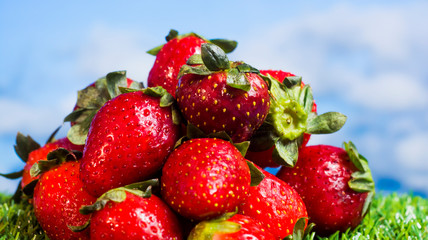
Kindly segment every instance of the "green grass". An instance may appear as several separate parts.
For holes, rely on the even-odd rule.
[[[364,239],[428,239],[428,199],[423,198],[407,194],[403,195],[393,194],[384,196],[379,194],[374,200],[370,212],[363,221],[362,224],[355,229],[344,233],[338,233],[334,234],[328,238],[323,238],[316,236],[314,232],[305,239],[309,240]],[[34,216],[32,206],[27,203],[16,204],[12,203],[8,203],[8,197],[4,195],[0,194],[0,240],[7,239],[30,239],[35,240],[44,239],[48,239],[43,233]]]

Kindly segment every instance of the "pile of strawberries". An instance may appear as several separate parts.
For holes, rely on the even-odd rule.
[[[235,49],[237,42],[223,39],[208,40],[194,33],[180,35],[172,29],[166,38],[167,43],[149,51],[156,59],[147,79],[148,87],[127,77],[124,71],[110,72],[79,92],[74,110],[63,120],[72,124],[66,138],[55,139],[53,134],[45,145],[41,146],[28,136],[18,133],[15,148],[18,155],[26,164],[21,172],[2,175],[13,178],[22,177],[21,184],[14,197],[15,201],[28,200],[33,204],[37,220],[50,239],[300,239],[313,230],[320,235],[326,235],[358,226],[367,211],[374,193],[374,185],[367,161],[357,150],[352,142],[344,143],[343,148],[325,145],[307,146],[311,134],[326,134],[336,132],[345,124],[346,116],[335,111],[318,115],[310,86],[303,83],[301,77],[279,70],[260,70],[242,61],[230,61],[227,54]],[[276,176],[264,170],[265,167],[281,167]]]

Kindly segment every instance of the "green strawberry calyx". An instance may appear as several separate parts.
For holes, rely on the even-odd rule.
[[[265,76],[260,74],[268,84],[271,97],[271,102],[268,116],[260,129],[256,131],[251,140],[251,150],[260,151],[266,150],[275,145],[272,158],[277,164],[287,166],[293,168],[298,158],[298,150],[302,142],[304,133],[313,134],[324,134],[336,132],[342,128],[346,121],[346,116],[337,112],[329,112],[319,115],[312,111],[313,101],[312,89],[309,85],[301,86],[301,77],[294,76],[285,78],[282,83],[269,75]]]
[[[225,52],[221,48],[214,44],[210,43],[203,43],[201,46],[201,54],[196,54],[191,56],[187,62],[187,64],[183,65],[179,72],[178,79],[187,74],[194,74],[204,76],[208,76],[220,72],[226,72],[227,76],[226,82],[228,86],[246,91],[248,91],[251,89],[251,85],[247,77],[247,73],[259,73],[258,70],[245,63],[241,62],[230,62]]]
[[[64,122],[73,122],[74,124],[69,130],[67,134],[68,139],[74,144],[79,145],[84,145],[86,140],[90,125],[93,118],[100,108],[109,100],[121,94],[120,88],[128,86],[126,74],[126,71],[117,71],[108,73],[105,77],[100,78],[84,89],[78,91],[77,103],[76,104],[76,109],[64,118]],[[135,89],[143,89],[143,84],[135,81],[128,87]]]
[[[363,217],[367,213],[375,193],[375,186],[374,181],[372,177],[371,171],[368,164],[368,160],[365,157],[358,153],[357,149],[353,142],[349,141],[348,143],[344,142],[343,145],[345,150],[348,154],[350,160],[353,164],[358,170],[352,173],[350,181],[348,182],[348,186],[353,190],[360,193],[368,193],[363,207],[362,214]]]
[[[48,153],[46,160],[41,160],[36,163],[31,167],[30,172],[31,177],[35,177],[40,175],[52,169],[57,167],[66,162],[71,161],[76,161],[82,157],[82,152],[74,150],[70,151],[64,148],[58,148]],[[35,179],[25,186],[21,191],[28,196],[32,196],[36,185],[39,179]]]
[[[179,39],[184,38],[190,36],[194,36],[204,40],[205,41],[216,45],[221,48],[224,52],[229,53],[233,51],[237,46],[237,41],[225,39],[207,39],[203,37],[202,36],[192,32],[185,34],[179,35],[177,30],[171,29],[167,36],[165,38],[167,42],[173,39],[177,38]],[[148,54],[155,56],[157,55],[164,45],[164,44],[157,46],[147,51]]]
[[[195,226],[189,235],[188,240],[205,239],[213,239],[214,235],[219,234],[229,234],[234,233],[240,231],[241,227],[239,223],[228,221],[228,220],[237,213],[226,213],[218,218],[210,220],[200,222]]]
[[[302,240],[307,238],[315,225],[314,223],[310,223],[307,227],[306,224],[308,218],[304,217],[302,217],[297,220],[293,228],[293,230],[292,234],[289,235],[282,240]],[[305,227],[306,225],[306,229]]]
[[[121,187],[109,190],[98,198],[95,202],[91,205],[82,206],[79,210],[80,213],[84,215],[88,215],[101,210],[107,205],[110,201],[118,203],[125,201],[127,193],[129,193],[145,198],[150,198],[152,194],[152,188],[159,186],[159,179],[151,179],[149,180],[135,183]],[[90,218],[86,223],[80,226],[68,226],[72,231],[76,232],[80,232],[84,230],[90,226]]]

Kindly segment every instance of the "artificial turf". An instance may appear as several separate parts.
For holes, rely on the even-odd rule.
[[[313,232],[306,237],[307,240],[364,239],[428,239],[428,199],[408,194],[399,195],[395,193],[386,195],[378,194],[374,199],[369,213],[364,219],[362,223],[356,229],[341,233],[334,234],[329,237],[319,237]],[[29,239],[33,240],[48,239],[44,234],[37,222],[34,216],[32,206],[26,202],[17,204],[8,201],[9,197],[0,193],[0,240],[7,239]]]

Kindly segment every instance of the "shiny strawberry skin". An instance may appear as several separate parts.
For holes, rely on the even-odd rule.
[[[190,35],[183,37],[179,37],[172,39],[166,43],[158,53],[154,64],[149,73],[147,82],[149,87],[161,86],[168,91],[171,95],[175,96],[175,92],[178,81],[177,77],[181,67],[186,63],[190,56],[194,54],[200,54],[201,50],[201,44],[206,42],[206,41],[194,35]]]
[[[224,140],[208,138],[201,138],[186,141],[172,152],[167,161],[162,171],[161,184],[161,193],[165,201],[178,213],[187,218],[195,220],[203,220],[219,216],[226,212],[233,212],[236,208],[245,198],[248,192],[250,185],[250,170],[245,160],[235,146]]]
[[[265,176],[261,183],[257,186],[251,187],[246,201],[239,207],[239,213],[245,215],[249,216],[261,222],[267,227],[267,231],[271,232],[277,237],[281,239],[291,234],[292,234],[294,226],[298,219],[308,216],[305,205],[298,193],[289,185],[271,174],[259,168]]]
[[[42,174],[34,190],[33,203],[36,218],[44,231],[51,240],[60,239],[89,239],[89,231],[78,232],[72,232],[67,225],[76,226],[83,225],[90,217],[79,213],[79,208],[84,205],[92,204],[96,199],[84,190],[83,184],[79,178],[79,163],[74,161],[65,163]]]
[[[263,168],[269,167],[274,168],[279,167],[279,165],[273,161],[272,157],[271,157],[275,147],[271,147],[271,148],[264,151],[255,152],[251,151],[247,151],[247,153],[245,157],[255,163],[259,166]],[[280,70],[260,70],[261,74],[265,75],[269,74],[270,75],[277,80],[281,82],[287,77],[290,77],[295,76],[293,73],[287,72]],[[310,139],[311,135],[304,132],[303,136],[303,140],[301,146],[302,147],[306,146]],[[317,106],[315,102],[313,102],[312,112],[317,112]],[[303,88],[305,84],[302,81],[301,86]]]
[[[302,197],[306,204],[309,217],[312,222],[316,224],[315,229],[318,234],[327,235],[337,230],[344,231],[348,228],[357,226],[362,220],[361,212],[368,193],[359,193],[352,190],[348,185],[352,173],[357,170],[350,160],[346,151],[338,147],[322,145],[304,147],[299,154],[299,160],[294,168],[282,168],[277,174],[278,177],[286,182],[296,189]]]
[[[45,144],[44,146],[31,152],[28,156],[28,159],[25,166],[24,166],[21,184],[22,189],[23,188],[28,184],[34,180],[38,179],[39,177],[40,176],[34,177],[33,178],[30,174],[31,167],[36,163],[40,161],[41,160],[46,160],[48,154],[52,151],[59,148],[64,148],[71,151],[72,150],[83,151],[83,145],[76,145],[71,143],[68,139],[69,138],[62,138],[53,142]]]
[[[102,240],[128,239],[130,240],[137,239],[158,240],[156,239],[175,240],[183,239],[181,226],[177,218],[171,209],[159,197],[152,195],[147,198],[135,195],[127,191],[125,200],[117,203],[112,201],[108,202],[104,208],[94,213],[91,219],[90,232],[91,240]]]
[[[267,115],[270,103],[268,89],[266,82],[259,76],[253,73],[247,73],[246,76],[251,85],[250,91],[244,91],[227,85],[227,72],[223,71],[206,76],[203,76],[191,74],[187,74],[180,79],[176,94],[179,107],[187,121],[199,128],[207,134],[223,131],[229,134],[234,142],[241,142],[249,139],[255,130],[260,127]]]
[[[160,107],[158,98],[146,95],[140,91],[128,93],[124,93],[109,101],[98,111],[91,124],[83,154],[80,176],[88,191],[97,197],[108,190],[147,179],[160,170],[168,155],[173,148],[178,137],[179,127],[173,123],[171,109],[170,107]]]

